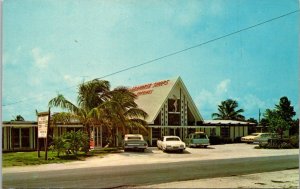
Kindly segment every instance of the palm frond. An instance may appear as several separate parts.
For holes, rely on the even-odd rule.
[[[50,100],[48,104],[49,107],[59,107],[63,109],[67,110],[74,113],[77,112],[78,112],[78,107],[66,99],[65,98],[63,95],[59,94],[58,95],[58,96]]]

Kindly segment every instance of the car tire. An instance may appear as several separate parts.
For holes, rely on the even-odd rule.
[[[181,153],[183,153],[184,150],[182,149],[178,151]]]

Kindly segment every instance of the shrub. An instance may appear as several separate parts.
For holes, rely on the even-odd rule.
[[[225,144],[229,144],[233,142],[231,138],[227,137],[223,137],[225,138],[221,138],[222,143]]]
[[[78,132],[73,131],[65,133],[61,136],[60,137],[56,137],[53,139],[53,143],[50,148],[52,151],[56,151],[58,157],[61,152],[65,152],[67,155],[72,153],[73,155],[77,156],[78,152],[81,151],[87,152],[86,148],[89,146],[89,139],[87,134],[82,131],[76,131]]]
[[[297,135],[293,135],[295,136],[291,136],[289,139],[289,142],[293,147],[298,148],[299,148],[299,136]]]
[[[235,143],[241,143],[241,137],[236,137],[234,140]]]
[[[221,144],[221,140],[220,136],[210,136],[209,138],[211,146],[212,145]]]
[[[57,156],[58,158],[61,152],[65,152],[66,148],[65,147],[65,142],[63,138],[64,137],[54,137],[53,139],[53,143],[50,147],[50,148],[52,151],[56,151],[57,152]]]
[[[298,140],[293,138],[294,139],[289,138],[285,139],[280,139],[274,138],[276,139],[269,139],[267,144],[260,144],[259,146],[260,148],[275,149],[288,149],[295,148],[295,146],[293,145],[297,145],[299,144],[292,144],[291,140],[293,140],[293,142],[295,142]]]

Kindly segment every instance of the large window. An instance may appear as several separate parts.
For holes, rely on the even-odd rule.
[[[173,99],[168,99],[168,112],[180,112],[181,102],[180,104],[180,99],[175,99],[177,100]]]
[[[168,125],[180,125],[180,114],[179,113],[177,114],[173,113],[169,113],[168,116]]]
[[[30,147],[29,143],[30,141],[29,132],[29,128],[22,128],[21,131],[21,137],[22,143],[22,147]]]
[[[19,148],[20,146],[20,128],[12,128],[12,135],[13,147],[15,148]]]

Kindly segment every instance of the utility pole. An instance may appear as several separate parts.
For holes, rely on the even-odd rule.
[[[260,120],[261,115],[260,108],[259,110],[259,114],[258,125],[260,125],[260,124],[261,118]]]

